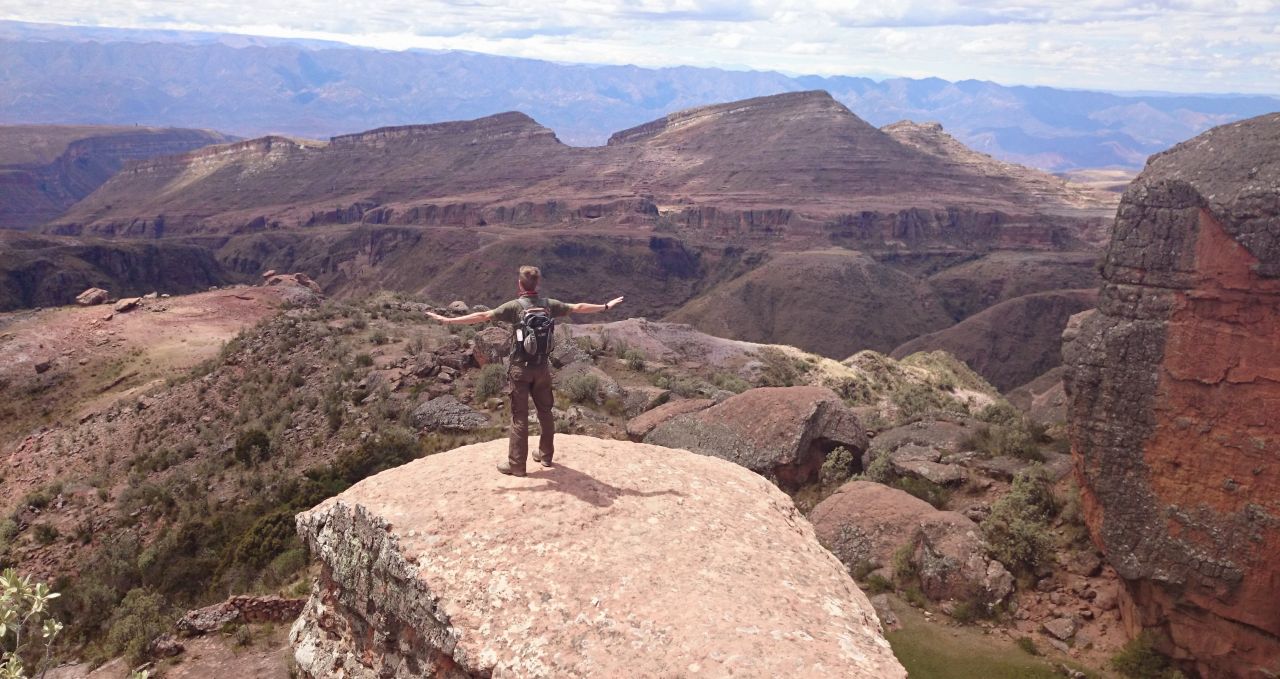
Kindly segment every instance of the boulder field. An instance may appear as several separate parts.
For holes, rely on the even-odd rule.
[[[692,676],[893,678],[906,676],[881,633],[879,618],[840,562],[818,543],[813,529],[784,494],[761,476],[722,459],[650,445],[567,435],[557,437],[556,467],[534,467],[525,479],[498,475],[492,465],[506,453],[506,439],[466,446],[375,475],[297,517],[298,529],[321,567],[311,598],[291,632],[297,664],[305,677],[514,677]]]
[[[1087,522],[1095,541],[1124,581],[1121,609],[1128,630],[1155,629],[1161,650],[1206,677],[1273,677],[1280,659],[1280,444],[1280,200],[1280,113],[1216,128],[1155,157],[1124,196],[1106,258],[1097,313],[1074,319],[1067,332],[1064,356],[1069,425]]]

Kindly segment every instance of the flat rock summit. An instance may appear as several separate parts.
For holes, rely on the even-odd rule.
[[[813,529],[784,494],[762,477],[725,460],[651,445],[567,435],[557,438],[557,466],[546,470],[534,464],[526,478],[501,477],[492,467],[506,450],[506,439],[472,445],[420,459],[370,478],[298,516],[297,527],[323,568],[310,600],[291,633],[298,665],[308,677],[526,676],[543,677],[687,676],[904,678],[906,674],[883,637],[875,611],[839,561],[819,545]]]

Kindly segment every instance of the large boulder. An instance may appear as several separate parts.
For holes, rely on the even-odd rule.
[[[910,562],[919,576],[922,592],[931,599],[938,601],[951,599],[993,605],[1005,599],[1013,590],[1013,578],[1000,563],[986,556],[986,547],[977,524],[956,512],[937,510],[926,502],[898,489],[867,481],[850,481],[814,508],[809,517],[821,542],[852,570],[868,564],[877,567],[891,567],[896,551],[908,550]]]
[[[967,441],[976,433],[987,425],[969,418],[958,417],[950,420],[923,420],[914,422],[881,432],[871,441],[863,458],[863,466],[868,466],[881,456],[892,455],[901,449],[909,447],[930,449],[934,452],[930,458],[935,463],[944,456],[962,452]],[[907,455],[903,457],[918,457],[918,455]]]
[[[690,676],[894,678],[907,676],[883,638],[872,606],[785,495],[759,477],[722,460],[657,446],[563,435],[557,439],[557,465],[522,478],[502,477],[491,466],[507,452],[505,440],[476,444],[418,460],[370,478],[298,517],[299,532],[321,565],[309,603],[291,631],[297,665],[304,676],[394,679],[413,677],[551,677]]]
[[[1153,158],[1123,198],[1103,267],[1104,284],[1096,313],[1079,319],[1064,350],[1068,421],[1087,526],[1124,583],[1120,608],[1127,630],[1156,629],[1160,648],[1203,676],[1263,677],[1274,674],[1280,649],[1280,456],[1280,271],[1280,113],[1216,128]]]
[[[495,325],[480,330],[471,341],[474,359],[477,365],[500,364],[508,357],[512,350],[512,332],[510,328]]]
[[[76,298],[76,303],[83,306],[90,306],[104,304],[109,299],[109,294],[107,290],[95,287],[92,287],[79,294]]]
[[[642,441],[654,428],[667,421],[680,415],[696,412],[710,407],[716,403],[710,399],[682,399],[668,402],[633,418],[628,423],[626,429],[629,438],[637,442]]]
[[[779,387],[751,389],[703,410],[673,417],[656,426],[644,436],[644,442],[689,450],[733,461],[770,479],[785,489],[793,490],[818,479],[819,470],[827,454],[842,445],[859,458],[867,445],[867,438],[856,416],[832,390],[822,387]]]

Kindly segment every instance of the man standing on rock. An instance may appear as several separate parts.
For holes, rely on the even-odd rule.
[[[508,391],[511,397],[511,422],[508,458],[496,466],[501,473],[514,476],[525,476],[528,453],[528,402],[531,394],[537,411],[540,427],[539,449],[533,455],[534,460],[545,467],[551,467],[554,450],[553,392],[549,357],[554,328],[553,319],[567,316],[571,313],[591,314],[609,310],[623,302],[624,297],[620,296],[604,304],[580,303],[569,304],[539,295],[540,269],[532,266],[521,266],[518,278],[518,297],[494,309],[451,318],[428,311],[428,316],[447,325],[475,324],[495,320],[510,324],[513,330],[513,344],[508,371]]]

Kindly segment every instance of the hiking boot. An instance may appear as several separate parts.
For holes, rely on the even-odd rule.
[[[534,450],[531,455],[534,461],[539,463],[542,467],[552,467],[552,462],[550,454],[545,456],[541,450]]]
[[[509,460],[505,459],[497,464],[497,470],[503,474],[518,477],[523,477],[527,475],[523,468],[514,468]]]

